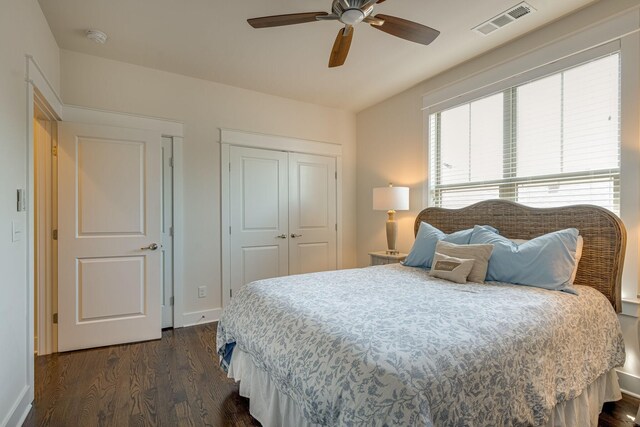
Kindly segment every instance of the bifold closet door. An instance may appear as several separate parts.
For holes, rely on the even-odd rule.
[[[337,269],[337,249],[336,245],[337,235],[336,206],[336,159],[323,156],[289,153],[289,274],[300,274]]]
[[[283,152],[231,146],[230,151],[230,207],[231,261],[230,282],[232,294],[242,285],[257,280],[287,275],[289,271],[288,260],[288,184],[287,152]]]

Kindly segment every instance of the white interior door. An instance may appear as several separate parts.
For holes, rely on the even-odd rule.
[[[161,338],[161,250],[156,250],[161,244],[161,155],[162,140],[159,132],[60,122],[58,158],[59,230],[58,238],[59,258],[59,325],[59,351],[64,351]]]
[[[299,274],[337,269],[337,245],[336,196],[336,162],[334,158],[307,154],[289,153],[289,274]]]
[[[230,205],[231,263],[230,276],[231,294],[243,285],[256,280],[288,275],[288,184],[287,153],[282,152],[232,146],[230,150]]]
[[[174,291],[173,268],[173,157],[173,142],[171,137],[163,137],[162,140],[162,247],[162,255],[161,259],[162,263],[162,294],[161,298],[162,304],[162,328],[168,328],[173,327],[173,301]]]

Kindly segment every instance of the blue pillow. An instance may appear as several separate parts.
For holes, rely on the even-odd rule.
[[[470,240],[470,244],[489,243],[495,246],[489,262],[486,280],[533,286],[551,290],[557,290],[577,294],[575,290],[571,285],[571,277],[576,261],[576,252],[579,232],[574,227],[546,234],[525,242],[519,245],[485,227],[475,226]]]
[[[438,241],[444,241],[456,244],[469,244],[474,229],[461,230],[448,235],[440,230],[425,222],[421,222],[415,241],[411,250],[403,264],[407,266],[416,267],[431,268],[435,252],[436,245]],[[489,226],[483,226],[487,229],[497,233],[497,230]]]

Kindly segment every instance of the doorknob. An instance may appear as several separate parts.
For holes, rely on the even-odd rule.
[[[293,234],[292,232],[291,237],[294,238],[302,237],[302,235],[300,234]]]
[[[154,243],[153,243],[146,247],[142,247],[141,250],[149,250],[154,251],[158,249],[158,244]]]
[[[286,234],[282,234],[276,237],[277,238],[281,239],[285,239],[287,238]]]

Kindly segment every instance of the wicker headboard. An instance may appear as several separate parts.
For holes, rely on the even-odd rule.
[[[626,233],[625,226],[619,218],[608,210],[593,205],[578,205],[554,208],[531,208],[512,202],[501,200],[488,200],[460,209],[426,208],[416,217],[414,229],[416,234],[421,221],[427,222],[448,234],[455,231],[471,228],[475,225],[490,225],[498,229],[501,235],[513,239],[531,239],[546,233],[567,228],[577,228],[584,240],[583,254],[579,264],[575,284],[593,287],[605,295],[610,301],[617,312],[621,312],[621,280],[626,244]]]

